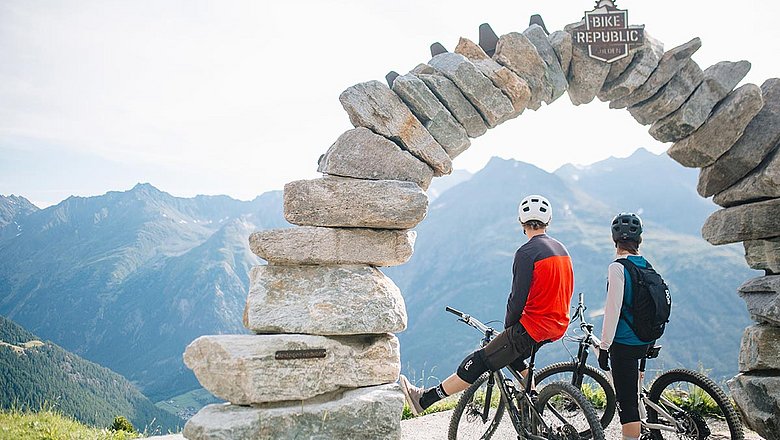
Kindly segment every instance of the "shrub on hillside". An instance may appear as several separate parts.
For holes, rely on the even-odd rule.
[[[123,416],[115,417],[110,430],[117,431],[125,431],[131,433],[136,433],[136,430],[130,421]]]

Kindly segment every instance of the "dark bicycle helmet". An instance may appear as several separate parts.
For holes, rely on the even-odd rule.
[[[612,220],[611,228],[613,241],[622,241],[624,240],[639,241],[643,230],[641,220],[635,213],[620,213]]]

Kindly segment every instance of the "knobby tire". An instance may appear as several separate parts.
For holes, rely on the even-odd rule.
[[[600,418],[600,424],[605,429],[609,426],[616,412],[616,399],[615,392],[613,388],[605,374],[590,365],[586,365],[584,375],[590,378],[602,388],[605,394],[605,406],[604,411]],[[578,366],[575,362],[559,362],[547,366],[537,371],[534,376],[536,380],[537,385],[543,385],[544,380],[556,374],[569,374],[568,380],[570,381]],[[586,438],[590,437],[589,431],[582,431],[579,436]]]
[[[711,397],[716,403],[728,425],[731,440],[744,440],[744,434],[741,421],[732,403],[718,385],[703,374],[688,369],[676,369],[665,372],[656,379],[651,386],[648,396],[651,401],[658,404],[662,393],[671,385],[677,383],[688,383],[699,387]],[[651,435],[654,440],[660,440],[674,438],[678,438],[676,434],[667,431],[651,430]],[[648,420],[652,423],[658,422],[658,413],[648,406]],[[695,413],[693,418],[699,417],[703,420],[702,416]],[[692,414],[689,410],[685,414]],[[681,438],[692,438],[690,436]]]

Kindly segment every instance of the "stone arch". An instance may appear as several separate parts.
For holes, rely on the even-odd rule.
[[[388,74],[386,83],[371,81],[351,86],[339,98],[355,128],[343,133],[318,161],[322,178],[287,183],[284,190],[284,215],[296,228],[256,232],[250,237],[251,250],[270,264],[253,268],[243,324],[255,335],[203,336],[188,346],[184,359],[206,389],[232,404],[206,407],[188,422],[184,434],[187,439],[207,439],[230,432],[231,438],[302,438],[318,433],[331,438],[400,438],[400,414],[404,399],[395,382],[400,371],[400,347],[394,334],[406,328],[406,311],[399,288],[376,267],[401,265],[411,257],[416,234],[410,230],[426,216],[428,202],[425,192],[433,177],[451,173],[452,159],[469,147],[470,140],[530,109],[539,110],[567,93],[573,105],[587,104],[597,97],[615,109],[627,109],[659,141],[673,144],[667,153],[684,166],[702,168],[698,191],[723,207],[706,221],[701,234],[714,245],[744,241],[749,266],[766,271],[766,276],[747,281],[739,290],[757,324],[748,328],[743,336],[739,375],[728,384],[749,425],[769,440],[780,438],[780,347],[780,268],[780,153],[776,152],[780,134],[780,79],[769,79],[760,87],[749,83],[734,90],[750,69],[748,61],[718,63],[703,70],[690,58],[702,44],[698,38],[664,52],[663,44],[646,33],[644,45],[631,50],[628,57],[610,64],[589,58],[586,49],[572,44],[571,32],[579,23],[550,34],[539,24],[498,37],[486,24],[481,27],[479,44],[462,37],[452,53],[435,44],[433,58],[404,75]]]

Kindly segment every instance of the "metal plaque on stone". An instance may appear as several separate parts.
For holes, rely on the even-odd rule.
[[[630,49],[641,46],[644,42],[644,25],[636,26],[628,26],[627,10],[618,9],[615,1],[607,0],[599,0],[594,10],[585,12],[585,23],[572,31],[573,43],[578,45],[587,46],[590,57],[607,63],[612,63],[628,56]]]
[[[326,357],[326,349],[302,349],[300,350],[287,350],[277,351],[275,354],[275,360],[286,360],[309,359],[320,359]]]

